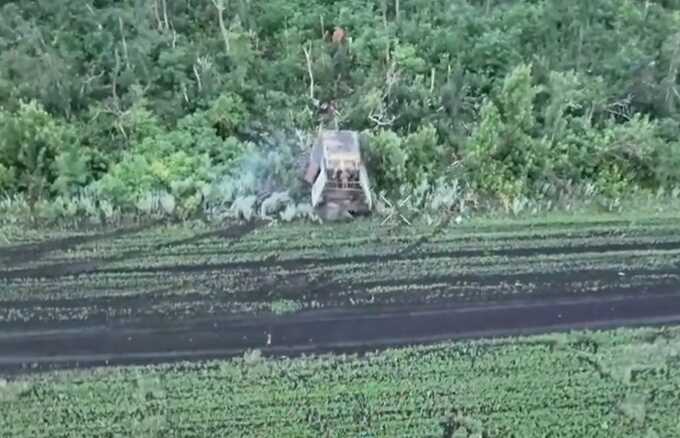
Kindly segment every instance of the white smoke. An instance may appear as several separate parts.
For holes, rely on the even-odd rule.
[[[281,132],[266,135],[256,134],[248,151],[238,159],[232,169],[213,184],[206,199],[205,208],[207,215],[222,217],[238,217],[248,220],[257,216],[269,219],[273,215],[287,211],[286,218],[290,218],[292,209],[305,211],[304,204],[308,202],[309,194],[305,187],[302,177],[307,163],[311,146],[309,136],[300,131],[294,131],[289,133]]]

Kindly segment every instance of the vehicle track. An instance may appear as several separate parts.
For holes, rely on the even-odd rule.
[[[555,300],[453,307],[425,306],[404,308],[315,311],[281,317],[221,318],[170,321],[145,319],[85,327],[0,333],[0,372],[6,374],[49,369],[117,365],[148,364],[180,360],[199,360],[239,356],[252,349],[260,349],[264,355],[293,356],[304,354],[334,352],[364,352],[394,346],[431,343],[447,339],[510,336],[583,328],[597,329],[615,327],[680,323],[680,293],[665,294]]]
[[[109,233],[0,248],[0,255],[13,261],[0,266],[0,374],[82,366],[156,363],[170,360],[201,359],[235,356],[256,348],[269,355],[334,352],[362,352],[392,346],[433,342],[446,339],[512,335],[570,329],[680,323],[680,227],[664,221],[664,229],[643,231],[628,237],[625,229],[591,231],[593,242],[582,244],[589,234],[575,226],[573,235],[560,232],[562,246],[543,241],[542,235],[513,240],[511,235],[488,248],[495,234],[459,249],[449,235],[428,249],[420,236],[412,236],[397,244],[370,246],[357,255],[333,255],[342,239],[323,244],[328,256],[320,255],[317,248],[299,250],[286,259],[259,259],[261,252],[239,254],[239,244],[257,249],[258,240],[285,254],[289,239],[277,245],[275,230],[253,237],[257,225],[242,225],[173,239],[151,234]],[[270,312],[273,300],[293,300],[304,310],[279,316]],[[94,242],[107,248],[101,258],[82,248]],[[206,254],[214,254],[226,260],[205,262]],[[159,254],[177,258],[158,258]]]
[[[203,292],[187,292],[168,285],[157,285],[150,289],[135,288],[129,293],[104,294],[99,296],[64,297],[54,291],[49,291],[50,297],[24,297],[12,300],[0,300],[0,330],[16,330],[48,326],[57,327],[104,323],[124,315],[131,317],[163,317],[172,320],[190,313],[190,317],[207,317],[224,311],[232,303],[266,303],[283,299],[319,302],[324,307],[352,307],[352,302],[360,301],[362,307],[376,307],[388,305],[411,305],[440,304],[461,305],[494,301],[510,302],[538,298],[560,299],[587,294],[601,296],[615,296],[623,294],[659,294],[680,291],[680,269],[629,269],[625,271],[606,269],[572,270],[562,272],[535,272],[441,275],[417,275],[406,277],[401,274],[389,279],[337,280],[333,278],[313,277],[303,272],[281,275],[269,280],[265,271],[246,272],[245,276],[256,277],[250,288],[227,290],[219,285],[206,288]],[[31,314],[32,318],[1,318],[11,314]],[[200,284],[203,280],[190,278],[185,281]],[[390,289],[389,293],[377,292],[382,288]]]
[[[293,269],[303,269],[311,267],[353,264],[366,264],[401,260],[406,261],[425,257],[429,259],[450,258],[470,258],[484,256],[491,257],[495,256],[512,257],[562,255],[593,253],[611,253],[637,251],[661,251],[680,250],[680,241],[670,241],[668,242],[620,244],[616,245],[592,245],[577,247],[549,247],[527,248],[438,251],[423,253],[414,252],[405,253],[373,254],[357,256],[335,257],[311,257],[280,260],[264,260],[206,264],[180,264],[169,266],[159,266],[128,268],[113,268],[99,267],[113,261],[126,259],[117,257],[100,260],[94,259],[75,262],[66,262],[32,268],[0,271],[0,280],[6,280],[32,278],[55,278],[87,274],[130,274],[141,273],[148,274],[168,272],[179,273],[192,273],[210,271],[224,271],[242,269],[270,269],[274,268]]]

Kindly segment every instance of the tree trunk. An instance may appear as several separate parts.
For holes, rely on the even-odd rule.
[[[223,0],[212,0],[214,5],[217,8],[219,24],[221,33],[224,41],[226,53],[229,54],[230,52],[230,45],[228,32],[225,25],[223,15],[225,8]]]
[[[306,59],[307,68],[310,82],[310,99],[314,101],[314,80],[312,67],[311,54],[311,42],[310,44],[310,48],[304,47],[303,45],[303,49]]]

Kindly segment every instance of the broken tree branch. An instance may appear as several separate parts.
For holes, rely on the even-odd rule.
[[[189,97],[188,97],[186,84],[182,83],[181,86],[182,93],[186,103],[190,103]]]
[[[197,66],[195,63],[193,66],[193,71],[196,78],[199,92],[203,91],[202,90],[202,83],[199,72],[198,71]]]
[[[90,84],[96,80],[101,78],[105,73],[103,70],[98,74],[94,74],[94,67],[90,68],[90,76],[82,81],[81,84],[80,91],[79,93],[81,97],[85,95],[85,93],[86,89],[90,88]]]
[[[120,16],[118,17],[119,23],[119,27],[121,35],[122,40],[123,52],[123,56],[125,60],[126,69],[129,69],[129,59],[128,48],[127,44],[124,30],[124,26],[122,18]]]
[[[436,72],[436,69],[433,67],[431,70],[430,92],[431,95],[434,91],[435,81]]]
[[[168,18],[167,9],[167,5],[166,0],[161,0],[162,4],[163,14],[164,23],[165,27],[166,30],[170,28]]]
[[[164,29],[163,28],[163,23],[160,17],[160,14],[157,0],[154,0],[153,5],[153,9],[154,15],[156,19],[157,24],[157,28],[159,31]]]
[[[114,101],[114,103],[117,107],[119,101],[117,93],[117,77],[119,73],[120,69],[120,58],[117,47],[114,50],[115,67],[114,68],[112,82],[112,94]]]
[[[384,114],[375,115],[371,113],[368,117],[370,121],[374,123],[377,127],[382,127],[391,126],[397,118],[394,116],[391,117],[386,119]]]
[[[310,84],[310,99],[314,101],[314,79],[312,67],[311,54],[311,50],[312,46],[310,41],[309,45],[309,49],[303,45],[303,50],[305,55]]]

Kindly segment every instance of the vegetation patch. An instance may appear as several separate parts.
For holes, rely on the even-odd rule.
[[[614,436],[674,436],[680,431],[675,404],[680,378],[678,366],[670,366],[662,373],[641,373],[631,381],[605,376],[579,359],[585,342],[597,346],[597,355],[605,364],[626,362],[631,354],[641,358],[651,351],[677,351],[680,344],[680,331],[669,328],[585,332],[396,349],[363,356],[329,356],[271,360],[262,357],[255,351],[230,361],[95,370],[37,375],[3,383],[3,387],[31,387],[19,397],[0,398],[0,426],[7,436],[53,436],[67,431],[72,435],[139,434],[197,436],[213,435],[316,436],[323,435],[457,437],[541,437],[546,435],[607,437]],[[671,365],[675,353],[663,354],[656,359]],[[649,337],[663,338],[662,345],[650,344]]]
[[[512,220],[478,219],[463,225],[449,224],[434,235],[424,222],[400,229],[380,225],[380,220],[361,220],[351,224],[323,225],[293,224],[277,227],[265,227],[225,237],[224,225],[217,228],[187,224],[116,230],[29,230],[24,234],[14,227],[11,236],[25,235],[24,239],[0,244],[0,323],[28,325],[52,321],[102,322],[110,318],[155,316],[164,319],[209,317],[242,313],[290,314],[305,309],[364,307],[387,305],[427,305],[611,294],[618,291],[634,294],[647,290],[668,294],[680,285],[680,225],[675,216],[642,217],[637,211],[625,215],[579,216]]]
[[[280,299],[282,300],[276,300],[271,303],[271,311],[275,314],[279,315],[284,314],[297,312],[301,310],[303,306],[300,302],[293,300]]]
[[[320,126],[359,131],[376,194],[413,203],[407,210],[424,213],[496,209],[514,215],[537,210],[567,209],[584,200],[606,209],[617,209],[629,194],[679,196],[680,93],[678,89],[680,6],[676,1],[650,2],[607,0],[567,8],[562,0],[382,2],[355,1],[351,4],[318,0],[271,0],[265,5],[250,2],[159,0],[142,4],[129,0],[63,5],[52,2],[4,2],[0,9],[0,222],[11,223],[27,219],[97,224],[121,221],[123,216],[242,218],[261,216],[281,219],[310,218],[307,189],[299,184],[313,135]]]

